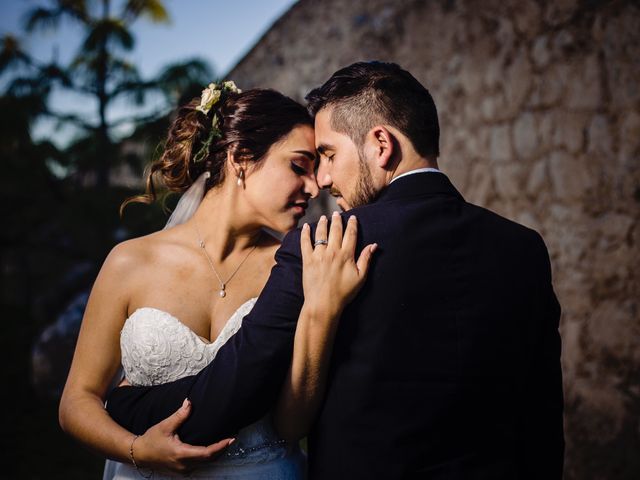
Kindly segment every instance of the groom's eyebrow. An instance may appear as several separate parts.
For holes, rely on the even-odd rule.
[[[300,154],[306,157],[312,162],[314,162],[316,158],[316,155],[312,152],[305,150],[296,150],[292,152],[295,153]]]
[[[324,155],[327,150],[331,150],[330,151],[334,150],[334,148],[333,146],[328,144],[323,143],[317,146],[317,153],[320,155]]]

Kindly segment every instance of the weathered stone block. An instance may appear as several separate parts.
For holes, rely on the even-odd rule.
[[[631,215],[612,212],[608,212],[595,220],[596,231],[599,237],[597,245],[598,249],[602,251],[617,248],[621,245],[627,243],[632,229],[636,221]]]
[[[519,116],[516,121],[513,130],[513,143],[515,151],[518,157],[526,159],[532,158],[535,154],[539,146],[539,137],[534,116],[532,113],[528,112]]]
[[[509,116],[519,111],[528,95],[530,91],[532,80],[532,68],[525,49],[521,47],[516,54],[513,63],[506,69],[504,81],[504,89],[507,107]]]
[[[622,303],[611,300],[605,300],[598,305],[593,312],[588,322],[590,337],[598,339],[598,347],[604,350],[604,353],[621,361],[634,361],[640,353],[640,345],[637,341],[640,336],[640,323],[636,321],[631,302]]]
[[[564,111],[556,115],[556,120],[553,139],[554,146],[564,148],[571,154],[577,154],[583,150],[585,142],[586,130],[586,126],[589,119],[589,114],[585,113],[568,112]]]
[[[487,62],[486,67],[484,73],[484,86],[489,89],[493,89],[500,86],[502,82],[503,78],[503,64],[501,59],[493,58]],[[484,91],[484,95],[488,94]]]
[[[468,61],[462,64],[459,75],[459,79],[463,89],[468,95],[476,95],[480,90],[482,85],[483,75],[482,69],[478,62]]]
[[[577,0],[558,0],[545,3],[544,16],[544,20],[550,25],[559,25],[568,21],[571,17],[577,8],[578,2]]]
[[[504,93],[500,91],[493,95],[489,95],[484,97],[481,102],[480,109],[482,116],[482,121],[494,123],[510,120],[511,114],[510,110],[507,105]]]
[[[490,135],[490,160],[493,162],[506,162],[513,159],[510,138],[510,129],[508,125],[500,125],[492,128]]]
[[[602,104],[602,90],[600,72],[600,67],[597,55],[593,54],[583,59],[578,60],[571,64],[569,72],[569,77],[566,81],[567,87],[567,107],[575,109],[594,109],[598,107]]]
[[[484,127],[477,128],[472,134],[475,140],[475,154],[480,158],[487,161],[487,164],[490,159],[490,144],[491,128],[482,126]]]
[[[551,38],[550,46],[551,50],[551,54],[555,62],[565,62],[573,56],[572,53],[575,49],[575,45],[576,39],[572,31],[565,28],[566,29],[557,30]]]
[[[577,200],[585,196],[587,192],[592,185],[592,180],[586,171],[584,163],[577,158],[561,151],[554,151],[549,158],[549,170],[551,178],[551,182],[556,198],[563,199],[568,201]]]
[[[624,108],[637,102],[640,100],[640,83],[638,80],[640,77],[640,62],[636,61],[623,61],[618,58],[613,61],[607,61],[606,69],[609,87],[613,103],[617,108]]]
[[[554,146],[554,138],[556,125],[557,123],[558,109],[552,109],[538,114],[538,128],[541,151],[548,152],[552,150]]]
[[[534,108],[551,107],[559,104],[565,90],[565,82],[564,78],[567,67],[563,65],[552,65],[542,74],[533,76],[531,93],[530,94],[527,105]]]
[[[524,166],[517,164],[512,163],[508,164],[501,164],[493,167],[496,190],[501,197],[507,199],[513,199],[517,198],[521,195],[524,176]]]
[[[472,168],[469,182],[464,194],[468,200],[483,206],[488,206],[490,198],[495,195],[495,189],[493,185],[490,167],[486,164],[475,164]]]
[[[632,2],[624,2],[616,15],[612,15],[602,22],[606,23],[602,45],[605,61],[609,90],[613,104],[619,108],[624,108],[640,100],[640,61],[640,48],[637,34],[640,30],[640,10],[637,5]]]
[[[546,35],[541,35],[535,39],[531,53],[532,57],[535,67],[539,68],[543,68],[547,66],[551,58],[551,54],[549,44],[549,37]]]
[[[609,119],[603,115],[594,115],[588,128],[588,152],[591,154],[605,156],[608,162],[612,162],[613,150],[613,142],[612,133],[610,128]]]
[[[640,114],[636,111],[631,111],[624,114],[620,127],[619,139],[620,145],[620,155],[625,161],[622,163],[629,165],[632,163],[631,159],[636,156],[635,162],[636,166],[640,163],[637,157],[640,152]]]
[[[602,446],[613,440],[618,436],[627,417],[627,409],[628,399],[615,383],[615,379],[603,372],[595,378],[582,378],[576,381],[574,389],[570,391],[569,402],[576,402],[576,407],[578,414],[582,419],[580,429],[583,441],[593,445]],[[573,478],[584,478],[581,474],[579,476]],[[594,478],[603,478],[599,476]]]
[[[522,0],[516,5],[514,5],[513,16],[516,30],[523,36],[528,39],[534,38],[536,34],[540,31],[542,25],[541,21],[542,17],[542,12],[538,3],[533,0]]]
[[[547,167],[546,159],[541,159],[533,165],[533,166],[530,170],[528,179],[526,185],[526,191],[528,195],[535,198],[537,196],[548,186]]]

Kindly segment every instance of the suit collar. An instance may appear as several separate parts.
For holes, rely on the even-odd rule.
[[[460,200],[465,201],[462,196],[453,185],[445,174],[436,172],[424,172],[410,175],[400,178],[393,182],[383,190],[375,202],[385,202],[403,198],[424,195],[448,195],[456,197]]]

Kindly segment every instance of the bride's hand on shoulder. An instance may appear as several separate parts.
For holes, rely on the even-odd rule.
[[[343,231],[343,223],[339,214],[334,212],[330,227],[324,215],[318,222],[315,234],[315,242],[311,241],[310,227],[306,224],[302,227],[301,238],[301,246],[303,265],[303,283],[305,302],[305,306],[324,313],[332,317],[338,317],[343,309],[356,295],[364,283],[373,254],[377,247],[376,243],[365,246],[356,261],[355,254],[357,239],[357,220],[354,215],[350,216]]]

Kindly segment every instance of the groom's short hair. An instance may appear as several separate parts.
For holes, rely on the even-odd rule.
[[[424,157],[439,156],[439,126],[436,107],[432,97],[427,89],[407,71],[394,63],[373,61],[355,63],[335,72],[325,84],[311,91],[306,97],[310,113],[314,116],[324,108],[332,108],[331,126],[334,130],[348,135],[358,147],[362,147],[367,132],[376,125],[383,124],[389,125],[401,131],[412,143],[417,153]]]

